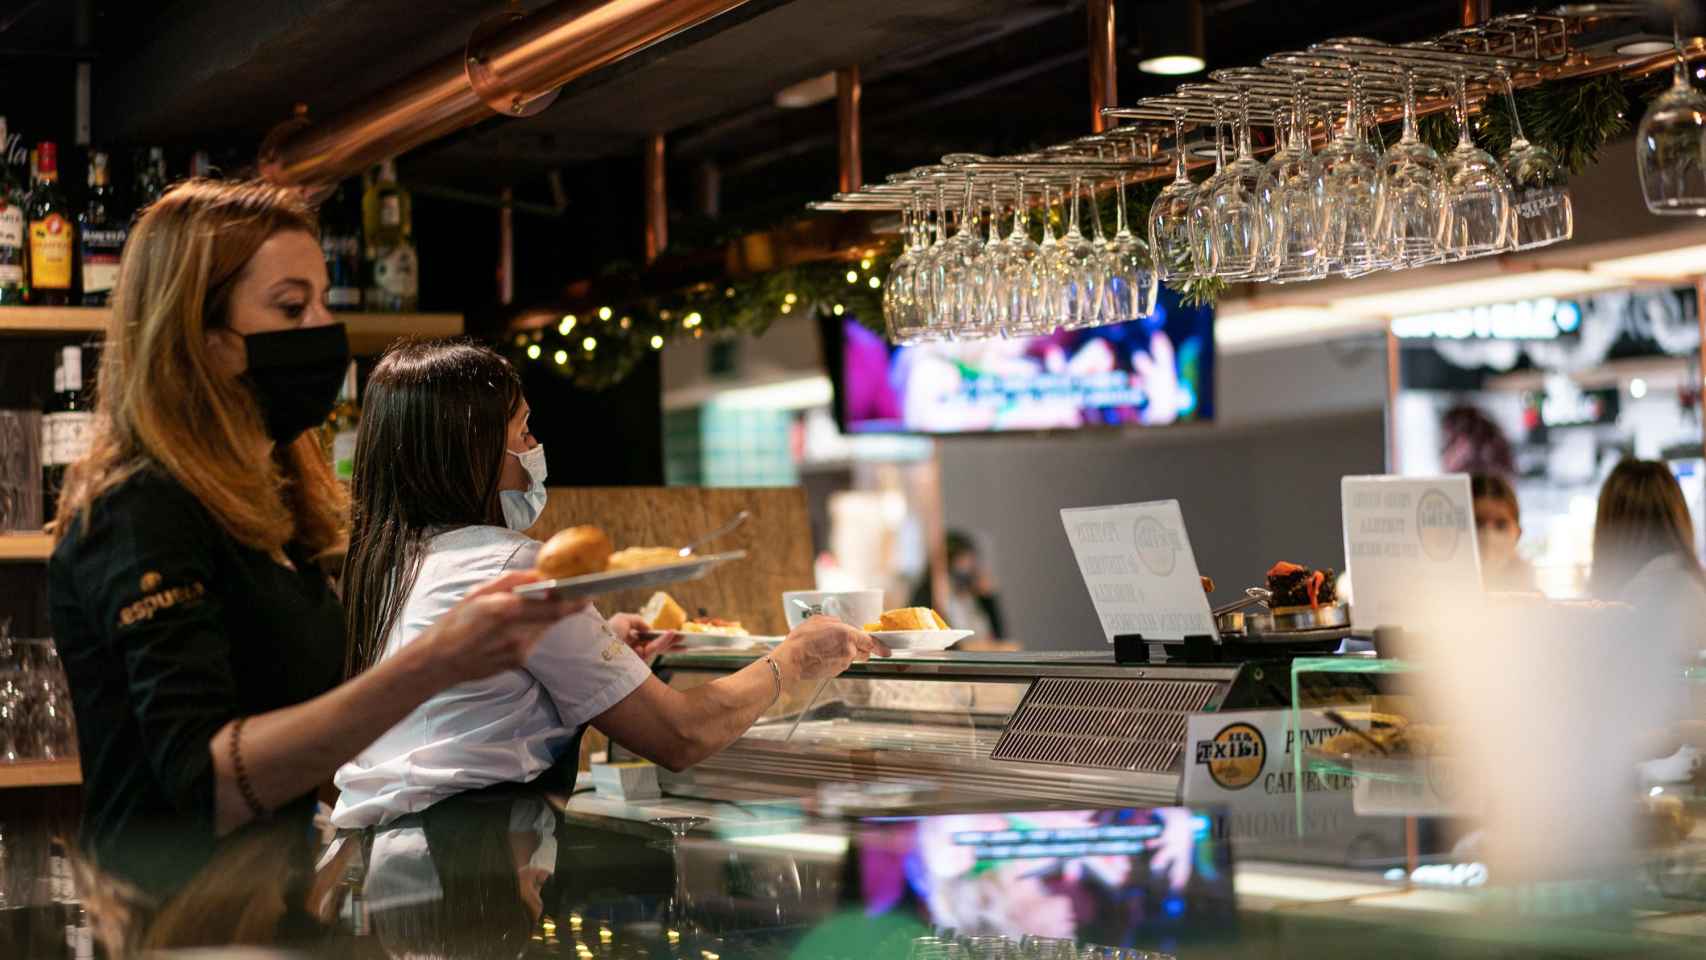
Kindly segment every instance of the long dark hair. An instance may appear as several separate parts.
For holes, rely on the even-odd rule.
[[[493,350],[466,340],[418,340],[399,343],[384,354],[368,382],[354,455],[350,541],[343,578],[348,635],[346,670],[351,676],[377,663],[418,575],[428,538],[447,529],[470,525],[503,523],[498,485],[506,449],[507,427],[523,400],[521,381],[510,364]]]
[[[1695,552],[1692,520],[1680,487],[1667,465],[1656,461],[1625,459],[1616,466],[1600,491],[1594,530],[1594,557],[1589,584],[1591,595],[1612,600],[1644,565],[1661,556],[1676,555],[1697,579],[1706,580]]]

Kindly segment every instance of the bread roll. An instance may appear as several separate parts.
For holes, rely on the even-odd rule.
[[[661,632],[680,629],[688,620],[686,612],[668,593],[660,591],[654,594],[640,611],[640,616],[646,620],[651,629]]]
[[[593,526],[579,526],[565,529],[552,536],[541,550],[535,564],[537,570],[544,576],[551,579],[562,579],[604,571],[613,549],[612,543],[603,530]]]
[[[882,614],[880,619],[881,629],[885,631],[902,631],[943,630],[950,629],[944,620],[930,608],[922,607],[912,607],[888,611]]]

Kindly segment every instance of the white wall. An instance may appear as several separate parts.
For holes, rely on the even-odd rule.
[[[1244,586],[1260,584],[1267,567],[1279,559],[1343,570],[1338,481],[1342,475],[1384,472],[1385,353],[1382,338],[1347,343],[1328,343],[1220,358],[1217,371],[1219,420],[1211,425],[1114,433],[1094,430],[1071,434],[950,438],[939,442],[945,517],[949,528],[966,530],[986,543],[1012,637],[1035,649],[1095,648],[1103,644],[1101,632],[1063,533],[1058,511],[1064,507],[1178,498],[1201,570],[1217,580],[1216,603],[1238,596]]]

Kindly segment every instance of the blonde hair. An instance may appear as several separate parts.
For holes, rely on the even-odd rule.
[[[293,191],[261,182],[188,181],[178,184],[147,208],[132,230],[123,254],[96,387],[95,428],[89,454],[70,468],[54,526],[58,536],[96,499],[145,466],[158,467],[195,496],[234,540],[271,553],[296,540],[317,555],[342,545],[348,499],[335,478],[313,431],[263,457],[267,436],[255,397],[241,382],[218,371],[208,353],[205,332],[226,326],[231,292],[255,253],[274,233],[295,230],[318,234],[314,214]]]

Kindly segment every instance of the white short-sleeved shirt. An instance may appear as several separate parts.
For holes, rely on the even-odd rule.
[[[514,669],[440,691],[337,771],[334,781],[341,792],[331,820],[339,828],[371,827],[426,808],[444,797],[501,782],[528,782],[552,766],[571,742],[577,729],[631,694],[650,676],[646,664],[615,636],[597,611],[590,608],[551,626],[530,655],[524,669]],[[531,569],[542,544],[508,528],[471,525],[431,538],[419,573],[381,657],[389,657],[416,638],[475,588],[507,572]]]

